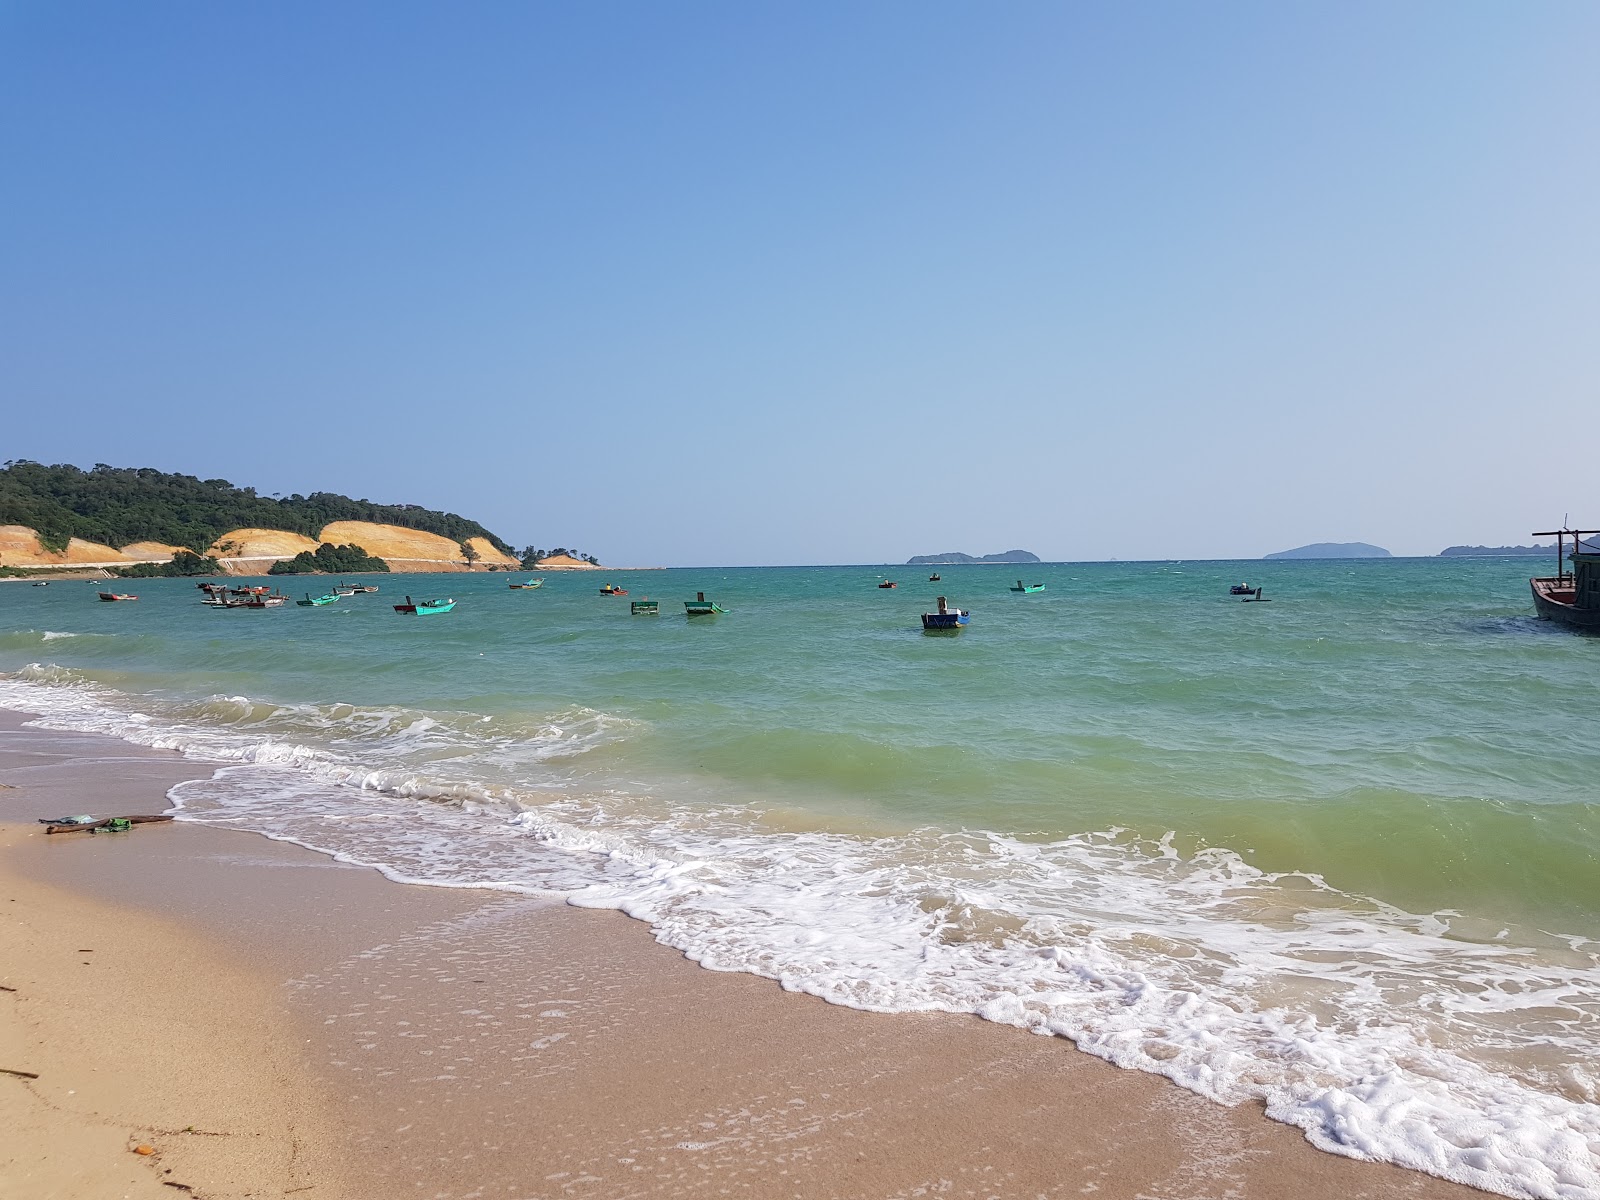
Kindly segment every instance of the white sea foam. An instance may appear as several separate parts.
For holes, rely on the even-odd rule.
[[[0,683],[0,703],[47,714],[50,725],[106,732],[230,765],[173,790],[186,818],[260,831],[418,882],[560,895],[580,906],[617,908],[651,924],[658,939],[714,970],[755,972],[833,1002],[878,1011],[951,1010],[1062,1037],[1117,1064],[1157,1073],[1224,1104],[1256,1099],[1325,1150],[1390,1161],[1510,1196],[1600,1199],[1600,1115],[1592,1064],[1600,1050],[1600,945],[1525,929],[1479,930],[1454,914],[1415,914],[1332,888],[1316,875],[1264,873],[1223,847],[1181,856],[1170,838],[1150,843],[1115,830],[1041,843],[981,832],[926,829],[885,837],[775,830],[745,808],[688,803],[567,767],[632,732],[632,724],[579,708],[515,728],[480,716],[380,708],[264,705],[239,696],[144,711],[72,673],[39,666]]]

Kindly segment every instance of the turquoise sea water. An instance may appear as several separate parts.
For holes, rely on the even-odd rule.
[[[1325,1149],[1400,1162],[1513,1195],[1600,1197],[1600,639],[1576,637],[1533,618],[1525,580],[1543,561],[1448,559],[1317,562],[1070,564],[1025,568],[1044,594],[1009,594],[1018,567],[886,568],[715,569],[551,575],[540,591],[510,591],[506,575],[378,577],[382,592],[315,609],[209,612],[187,581],[139,581],[137,604],[100,604],[90,583],[0,584],[0,703],[218,762],[218,777],[174,789],[188,816],[286,837],[415,881],[551,891],[650,920],[659,938],[715,969],[756,971],[837,1002],[884,1010],[951,1009],[1071,1037],[1086,1049],[1230,1103],[1255,1096]],[[940,593],[974,614],[959,636],[924,636],[917,619]],[[390,603],[446,590],[460,602],[448,616],[400,617]],[[687,621],[680,603],[701,589],[731,612]],[[1226,587],[1248,577],[1273,602],[1242,605]],[[628,599],[660,599],[660,618],[630,617]],[[630,598],[596,595],[607,578],[631,588]]]

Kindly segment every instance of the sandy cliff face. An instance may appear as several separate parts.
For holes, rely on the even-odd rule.
[[[607,569],[568,555],[556,555],[541,559],[537,566],[537,570],[602,570]]]
[[[355,544],[390,563],[392,571],[460,571],[469,569],[459,543],[439,535],[391,525],[361,522],[335,522],[325,527],[316,539],[285,531],[256,528],[234,529],[216,540],[205,552],[218,558],[227,574],[262,574],[274,560],[289,559],[304,551],[314,552],[320,543]],[[0,527],[0,566],[31,567],[64,567],[78,565],[109,565],[167,561],[181,548],[153,541],[135,543],[119,550],[74,538],[60,555],[45,550],[33,529],[14,525]],[[469,541],[477,556],[477,569],[493,566],[516,568],[520,560],[501,551],[480,536]]]
[[[167,562],[178,552],[186,548],[153,541],[145,541],[124,546],[121,551],[121,555],[141,561],[156,562]]]
[[[284,531],[255,528],[242,528],[225,533],[209,548],[208,553],[225,559],[292,557],[303,551],[316,551],[317,541],[299,534]]]
[[[515,568],[520,566],[520,559],[501,551],[484,537],[468,538],[468,543],[478,555],[478,564],[485,566],[492,565],[507,566]]]
[[[22,526],[0,526],[0,566],[27,567],[45,567],[79,565],[128,563],[135,560],[110,547],[74,538],[70,540],[65,551],[58,554],[45,550],[34,530]]]

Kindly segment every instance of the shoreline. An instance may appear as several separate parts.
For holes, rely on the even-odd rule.
[[[742,1196],[1030,1195],[1463,1198],[1485,1194],[1412,1171],[1325,1154],[1251,1105],[1229,1110],[1150,1075],[1121,1070],[1070,1045],[962,1015],[865,1013],[785,991],[764,978],[707,971],[655,942],[646,926],[620,914],[497,892],[401,884],[287,843],[181,821],[120,835],[43,836],[38,825],[8,824],[0,874],[45,943],[97,948],[86,932],[134,927],[157,961],[131,954],[118,970],[183,1009],[201,1038],[187,1058],[202,1079],[242,1080],[261,1060],[227,1050],[226,1015],[254,1010],[280,1051],[281,1098],[256,1114],[261,1129],[281,1129],[293,1104],[297,1168],[320,1196],[366,1196],[397,1187],[432,1196],[675,1196],[723,1190]],[[170,783],[211,774],[211,766],[104,737],[25,728],[26,715],[0,713],[0,820],[20,823],[54,810],[162,811]],[[149,1008],[118,1003],[115,1044],[137,1042],[157,1075],[178,1065],[149,1028]],[[91,974],[74,960],[28,986],[64,1008],[86,1002]],[[174,1151],[162,1168],[206,1196],[233,1195],[225,1171]],[[40,1040],[26,1047],[43,1081],[65,1070],[62,1047]],[[0,1170],[43,1169],[48,1150],[30,1134]],[[151,1126],[164,1096],[132,1088],[125,1113]],[[291,1185],[263,1160],[243,1191],[282,1195]],[[195,999],[194,978],[241,998],[223,1010]],[[179,979],[160,960],[176,954],[192,964]],[[111,1165],[123,1169],[133,1157],[117,1142]]]

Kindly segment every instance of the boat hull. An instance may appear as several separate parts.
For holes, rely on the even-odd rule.
[[[958,630],[966,626],[969,622],[969,615],[965,613],[925,613],[921,615],[922,626],[925,631],[945,631]]]
[[[1531,579],[1530,584],[1535,610],[1540,618],[1554,621],[1581,632],[1600,634],[1600,608],[1580,608],[1565,597],[1573,595],[1570,582],[1551,579]]]

